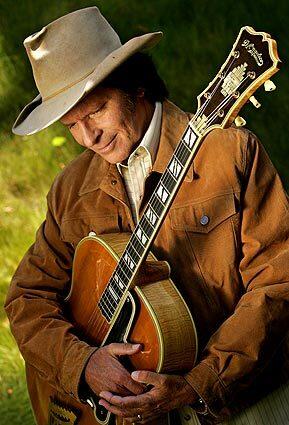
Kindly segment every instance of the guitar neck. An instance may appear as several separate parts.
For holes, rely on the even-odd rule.
[[[145,258],[164,220],[182,182],[205,135],[214,128],[225,128],[234,120],[240,110],[249,99],[258,108],[258,103],[252,94],[264,83],[266,91],[274,90],[274,85],[269,79],[280,68],[280,61],[277,53],[276,42],[267,34],[263,32],[256,32],[250,27],[246,26],[242,28],[227,59],[213,80],[203,92],[197,97],[198,103],[197,113],[189,123],[144,211],[141,219],[133,233],[125,250],[99,301],[99,307],[109,323],[118,314],[142,262]]]
[[[135,276],[147,254],[165,218],[183,180],[202,141],[203,137],[194,126],[192,121],[190,121],[179,142],[158,184],[150,198],[145,208],[141,218],[133,233],[103,294],[102,299],[99,305],[105,318],[110,322],[122,303],[126,297],[127,291],[132,287]]]

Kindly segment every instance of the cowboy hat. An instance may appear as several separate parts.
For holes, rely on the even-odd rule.
[[[20,135],[31,135],[47,127],[62,117],[89,92],[102,81],[117,67],[137,51],[152,47],[162,38],[162,32],[154,32],[133,38],[124,44],[122,44],[116,32],[102,15],[97,7],[88,7],[68,14],[50,23],[38,32],[26,38],[24,43],[32,68],[35,82],[40,94],[22,110],[15,122],[12,129],[13,133]]]

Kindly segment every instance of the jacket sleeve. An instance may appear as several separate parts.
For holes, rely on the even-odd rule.
[[[231,316],[227,318],[211,337],[200,357],[200,361],[185,377],[207,405],[209,413],[218,417],[223,407],[227,406],[240,389],[244,390],[250,386],[272,358],[277,347],[288,329],[289,313],[289,212],[288,199],[278,175],[260,142],[249,132],[245,150],[245,165],[243,191],[241,202],[241,247],[242,253],[239,263],[239,270],[244,288],[244,292]]]
[[[48,194],[48,207],[46,219],[37,231],[35,242],[27,252],[18,267],[14,275],[10,286],[5,304],[6,312],[10,321],[11,329],[25,361],[37,369],[40,375],[59,391],[68,393],[79,401],[79,392],[80,377],[89,358],[96,349],[78,338],[74,328],[65,315],[64,298],[70,286],[73,251],[71,247],[61,240],[59,227],[53,214]]]

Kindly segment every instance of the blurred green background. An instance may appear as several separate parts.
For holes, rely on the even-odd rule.
[[[12,425],[34,423],[26,392],[23,363],[9,330],[8,322],[2,308],[8,284],[19,261],[29,245],[33,242],[35,231],[45,215],[45,196],[54,177],[71,159],[81,152],[81,148],[73,141],[64,128],[57,123],[37,135],[23,138],[13,136],[10,129],[20,109],[37,95],[28,59],[22,44],[25,37],[39,30],[46,24],[64,14],[82,7],[97,5],[125,42],[133,36],[156,30],[164,31],[164,40],[150,52],[168,86],[171,100],[185,110],[194,112],[196,108],[196,96],[207,86],[225,59],[241,27],[245,25],[253,26],[256,30],[268,32],[277,40],[279,54],[284,66],[273,79],[278,89],[268,95],[261,88],[256,95],[263,107],[258,111],[249,105],[241,112],[247,121],[247,126],[259,136],[281,176],[285,187],[289,188],[289,171],[288,166],[289,146],[287,132],[287,123],[289,110],[288,93],[289,84],[287,64],[288,60],[288,32],[289,2],[285,0],[250,1],[166,0],[101,0],[97,1],[35,0],[0,0],[0,211],[0,403],[0,423]]]

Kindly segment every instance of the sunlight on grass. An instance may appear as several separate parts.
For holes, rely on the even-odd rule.
[[[47,130],[36,136],[24,140],[18,137],[14,137],[2,144],[0,152],[0,184],[2,188],[0,195],[0,238],[1,244],[0,267],[0,305],[4,304],[8,285],[20,259],[28,248],[33,243],[36,230],[45,217],[46,207],[46,194],[53,179],[74,156],[80,152],[79,147],[73,142],[58,145],[52,144],[52,139],[64,129],[57,125],[51,130]],[[9,329],[9,324],[3,309],[0,310],[0,418],[5,418],[5,425],[30,425],[34,423],[26,387],[24,362]]]
[[[5,424],[22,425],[31,425],[33,422],[33,418],[29,401],[27,395],[27,391],[25,381],[25,373],[24,362],[20,354],[17,346],[11,334],[9,327],[8,320],[6,319],[1,321],[0,326],[0,418],[1,418],[5,418],[5,422],[1,419],[1,423]]]

